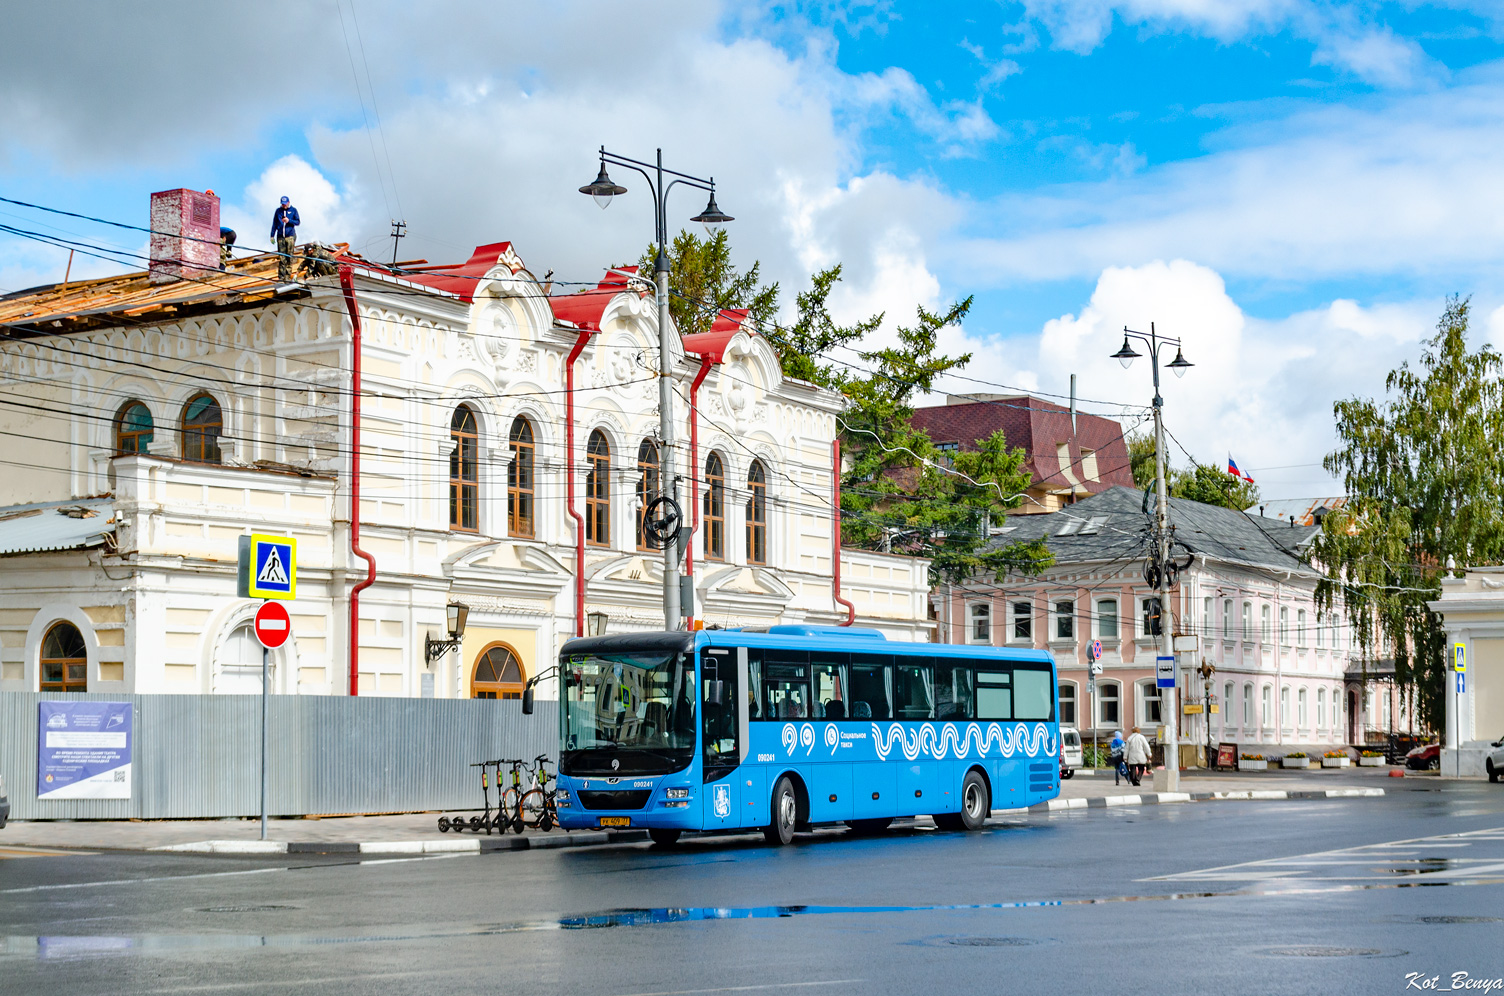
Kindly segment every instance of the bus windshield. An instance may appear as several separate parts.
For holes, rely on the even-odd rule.
[[[569,655],[563,662],[564,753],[560,765],[566,774],[634,774],[661,773],[684,768],[692,758],[695,744],[695,686],[692,658],[687,654],[658,652]]]

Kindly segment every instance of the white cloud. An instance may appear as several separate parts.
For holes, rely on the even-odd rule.
[[[298,232],[299,241],[343,242],[358,222],[346,198],[325,175],[300,157],[290,154],[274,162],[254,181],[248,185],[240,202],[236,204],[221,202],[222,223],[237,230],[237,247],[271,248],[270,231],[272,215],[284,195],[289,197],[292,205],[297,208],[302,225]]]

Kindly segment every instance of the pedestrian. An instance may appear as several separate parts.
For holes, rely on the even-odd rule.
[[[225,270],[232,257],[231,250],[236,243],[237,235],[234,229],[224,226],[220,226],[220,270]]]
[[[1127,772],[1124,757],[1125,742],[1121,731],[1115,731],[1109,746],[1109,758],[1114,770],[1115,785],[1120,784],[1122,778],[1127,776]]]
[[[1147,738],[1143,735],[1138,727],[1134,727],[1132,732],[1125,745],[1125,752],[1131,783],[1135,786],[1139,786],[1151,759],[1151,749]]]
[[[296,250],[296,228],[301,223],[297,209],[291,205],[289,197],[281,196],[279,208],[274,212],[271,229],[271,237],[278,255],[278,281],[287,282],[292,280],[293,260]]]

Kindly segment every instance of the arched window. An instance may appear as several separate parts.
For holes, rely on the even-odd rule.
[[[87,660],[85,644],[79,630],[69,622],[57,622],[47,631],[42,644],[40,664],[41,670],[40,690],[60,692],[87,692]]]
[[[1059,714],[1058,718],[1061,725],[1076,726],[1076,684],[1072,682],[1060,682],[1058,692]]]
[[[1306,688],[1303,687],[1297,690],[1297,716],[1298,726],[1303,729],[1308,727],[1309,723],[1308,712],[1308,693]]]
[[[218,464],[222,460],[220,440],[223,429],[223,414],[219,403],[209,394],[199,394],[192,399],[184,407],[182,421],[182,457],[185,461],[212,464]]]
[[[1231,682],[1227,682],[1223,689],[1223,701],[1221,705],[1222,728],[1226,729],[1235,725],[1235,719],[1232,711],[1236,700],[1236,686]]]
[[[254,633],[252,624],[248,622],[235,628],[217,650],[211,690],[216,694],[236,694],[259,695],[262,690],[262,671],[263,649]],[[274,650],[266,654],[268,668],[266,677],[269,689],[274,693],[277,687],[276,668],[282,651]]]
[[[703,506],[705,556],[707,560],[723,560],[725,556],[725,477],[723,460],[713,451],[707,458],[705,468],[705,492]]]
[[[504,644],[497,643],[487,647],[477,659],[472,676],[472,697],[488,699],[520,699],[525,686],[525,678],[520,661],[514,650]]]
[[[1325,728],[1327,723],[1326,706],[1326,690],[1318,687],[1316,697],[1316,725],[1320,728]]]
[[[1098,681],[1097,708],[1097,726],[1116,727],[1120,724],[1120,704],[1119,683],[1110,681]]]
[[[610,449],[608,440],[603,432],[597,428],[589,435],[587,446],[587,472],[585,486],[585,522],[587,543],[598,546],[610,546]]]
[[[508,470],[508,531],[511,536],[531,538],[535,535],[534,500],[534,458],[535,444],[533,428],[526,418],[518,417],[513,422],[509,436],[511,458]]]
[[[749,496],[746,507],[747,559],[748,564],[766,564],[768,560],[767,541],[767,493],[766,472],[760,461],[754,460],[749,470],[748,479]]]
[[[1155,679],[1137,683],[1135,688],[1138,708],[1137,725],[1146,727],[1159,725],[1163,722],[1162,713],[1163,698]]]
[[[661,461],[658,447],[654,441],[645,438],[639,446],[637,457],[636,509],[634,514],[636,549],[641,550],[661,550],[661,543],[649,535],[644,527],[646,508],[661,489]]]
[[[1273,710],[1272,685],[1264,684],[1261,690],[1261,710],[1262,714],[1261,721],[1264,728],[1268,729],[1274,726],[1275,719]]]
[[[1253,714],[1253,686],[1250,682],[1243,685],[1242,700],[1242,726],[1245,731],[1252,730],[1254,725]]]
[[[148,444],[152,441],[154,425],[150,411],[146,405],[139,401],[130,401],[123,406],[118,415],[115,426],[115,451],[117,455],[139,454],[148,452]]]
[[[478,426],[474,412],[467,406],[461,405],[455,411],[450,425],[451,440],[454,446],[450,456],[449,525],[452,530],[478,532]]]

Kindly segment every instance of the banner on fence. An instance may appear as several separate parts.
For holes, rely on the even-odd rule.
[[[38,799],[130,799],[132,792],[133,705],[128,702],[89,701],[44,701],[38,703],[38,740],[37,793]]]

